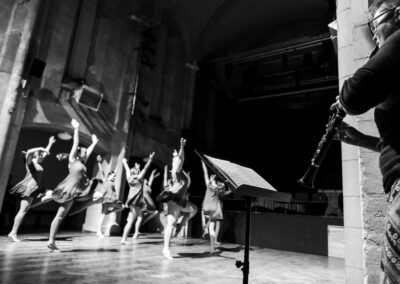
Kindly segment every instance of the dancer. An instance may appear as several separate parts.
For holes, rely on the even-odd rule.
[[[163,184],[162,188],[163,190],[159,196],[157,198],[158,201],[160,201],[160,196],[162,196],[162,194],[169,191],[170,187],[172,187],[172,178],[171,180],[168,176],[168,165],[165,165],[164,167]],[[160,222],[162,223],[163,229],[162,233],[163,235],[167,225],[167,223],[168,207],[167,202],[160,202],[160,203],[162,207],[162,214],[160,214]]]
[[[20,242],[17,236],[19,228],[26,214],[31,207],[32,203],[35,198],[40,198],[40,202],[50,196],[43,191],[42,183],[43,168],[41,164],[46,156],[50,154],[50,150],[55,141],[54,136],[50,136],[48,144],[46,148],[41,147],[29,149],[25,154],[26,170],[27,172],[25,178],[20,182],[9,190],[10,194],[15,195],[20,197],[20,208],[14,219],[12,230],[8,235],[13,242]]]
[[[118,171],[118,166],[114,171],[110,171],[106,176],[102,166],[102,157],[98,154],[97,159],[99,170],[102,176],[103,184],[100,188],[103,199],[102,204],[102,212],[100,216],[99,223],[97,231],[97,236],[101,238],[105,238],[102,232],[102,227],[105,217],[112,212],[116,212],[120,211],[124,209],[123,203],[117,199],[117,195],[114,184],[116,176],[116,172]],[[110,226],[107,226],[106,231],[106,235],[109,235]]]
[[[155,154],[154,152],[149,155],[149,158],[143,170],[140,170],[140,164],[136,163],[134,167],[130,169],[126,159],[123,159],[123,164],[125,169],[127,181],[130,186],[130,190],[128,196],[125,206],[129,207],[130,211],[127,220],[127,222],[124,228],[121,244],[131,244],[127,240],[128,237],[133,224],[136,219],[135,230],[135,234],[133,235],[133,239],[137,238],[139,230],[143,216],[143,209],[145,205],[143,189],[143,180],[145,175],[149,168]]]
[[[142,221],[141,225],[143,225],[153,218],[157,216],[158,212],[158,211],[151,196],[152,190],[152,186],[154,181],[160,174],[155,170],[153,170],[150,176],[148,182],[145,178],[143,186],[144,200],[145,205],[143,209],[143,214],[147,215],[145,219]],[[138,233],[140,232],[135,232],[136,235],[140,234]],[[140,223],[138,227],[139,229],[140,227]]]
[[[170,186],[168,191],[164,191],[157,197],[158,201],[163,202],[167,202],[168,213],[167,216],[167,225],[164,232],[164,241],[163,256],[168,260],[173,260],[169,249],[170,245],[170,241],[177,221],[180,215],[181,206],[184,206],[186,201],[184,199],[185,194],[187,190],[188,182],[189,179],[187,175],[182,169],[184,161],[184,147],[187,141],[183,138],[181,138],[180,143],[180,150],[178,153],[175,149],[173,152],[172,167],[171,173],[172,179],[172,185]]]
[[[185,204],[185,206],[181,206],[180,211],[181,211],[181,215],[178,220],[176,224],[174,233],[173,234],[174,237],[178,236],[184,226],[196,215],[198,210],[197,206],[189,200],[190,194],[189,190],[191,183],[190,172],[187,173],[188,180],[187,191],[184,196]]]
[[[87,148],[79,147],[79,122],[72,118],[71,124],[74,129],[73,145],[69,157],[69,175],[60,183],[56,187],[52,194],[53,200],[60,204],[56,215],[51,224],[48,247],[53,252],[60,252],[55,243],[55,237],[61,223],[70,209],[74,201],[82,197],[89,198],[95,185],[86,175],[86,169],[85,164],[95,147],[98,141],[96,135],[92,134],[92,144]]]
[[[225,190],[225,186],[222,182],[218,180],[217,176],[214,174],[209,175],[207,168],[204,162],[202,160],[202,165],[206,187],[206,191],[202,206],[203,215],[208,221],[206,227],[208,230],[210,238],[210,253],[215,253],[215,247],[218,236],[216,232],[216,227],[221,225],[219,224],[223,219],[222,204],[221,197],[230,193],[230,191]],[[219,234],[219,228],[218,231]]]

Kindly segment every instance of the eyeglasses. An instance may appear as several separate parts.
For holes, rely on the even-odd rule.
[[[383,20],[380,22],[375,26],[374,23],[378,18],[382,17],[382,16],[394,11],[394,10],[399,7],[395,7],[393,8],[388,10],[382,13],[367,23],[370,30],[373,34],[374,34],[378,26],[384,22]]]

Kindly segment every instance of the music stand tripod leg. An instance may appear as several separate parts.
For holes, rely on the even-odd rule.
[[[237,268],[241,268],[241,269],[243,273],[243,284],[248,284],[249,271],[250,267],[249,256],[250,236],[251,218],[251,208],[252,198],[248,196],[245,196],[246,204],[246,217],[245,238],[245,244],[244,257],[244,261],[236,261],[235,265],[236,265]]]

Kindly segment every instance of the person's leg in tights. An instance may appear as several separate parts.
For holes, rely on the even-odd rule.
[[[218,241],[221,224],[221,221],[219,220],[216,221],[215,236],[215,245],[219,245],[222,244]]]
[[[202,225],[203,229],[203,234],[202,236],[203,238],[208,234],[209,220],[206,220],[203,210],[201,212]]]
[[[133,206],[131,206],[130,209],[130,211],[128,215],[127,222],[124,228],[121,244],[129,244],[127,241],[127,239],[131,230],[134,220],[135,222],[136,216],[136,212],[137,212]]]
[[[33,201],[33,198],[27,197],[29,198],[22,198],[20,202],[20,206],[19,210],[14,219],[14,221],[12,229],[8,235],[14,242],[20,242],[20,241],[17,237],[18,231],[21,224]]]
[[[104,238],[104,236],[102,232],[102,228],[104,220],[106,216],[106,211],[107,213],[108,208],[107,204],[102,204],[102,212],[100,216],[97,231],[97,236],[101,238]]]
[[[216,222],[213,220],[212,219],[209,223],[209,227],[210,243],[210,253],[214,253],[215,251],[215,242],[216,238],[215,227]]]
[[[163,254],[166,259],[170,260],[174,259],[172,257],[169,249],[170,245],[170,241],[172,237],[172,234],[176,224],[177,219],[178,219],[180,214],[179,210],[179,206],[171,202],[169,202],[173,204],[168,204],[168,207],[169,211],[167,217],[167,224],[166,228],[164,232],[164,243]]]
[[[176,229],[174,235],[175,236],[177,236],[181,230],[182,227],[186,225],[186,223],[192,219],[197,213],[198,210],[196,205],[190,202],[188,202],[187,207],[188,205],[188,210],[183,213],[181,221],[176,225]]]
[[[142,222],[142,226],[143,225],[153,218],[157,216],[158,212],[158,210],[154,210],[156,211],[150,211],[147,216],[146,216]]]
[[[139,231],[142,223],[143,217],[143,210],[139,209],[137,209],[137,213],[136,214],[137,216],[135,224],[135,233],[134,231],[133,239],[137,239],[140,232]]]
[[[58,249],[55,244],[55,238],[58,231],[60,225],[65,217],[68,213],[74,201],[72,200],[61,204],[60,205],[56,214],[56,215],[51,224],[50,231],[48,246],[48,248],[52,251],[58,251]]]

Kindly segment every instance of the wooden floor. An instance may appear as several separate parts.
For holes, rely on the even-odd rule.
[[[200,239],[174,239],[171,250],[175,258],[172,262],[165,260],[161,255],[163,242],[162,235],[156,234],[143,234],[134,244],[120,246],[120,237],[113,237],[102,239],[97,238],[94,234],[65,232],[59,235],[57,243],[62,253],[50,253],[46,248],[47,234],[37,234],[21,235],[22,243],[11,243],[6,236],[0,236],[0,283],[31,283],[35,284],[44,283],[170,283],[178,284],[185,283],[204,283],[208,284],[217,283],[225,284],[234,283],[242,283],[242,272],[233,265],[236,259],[243,260],[243,248],[239,245],[223,244],[218,255],[212,256],[206,253],[208,249],[208,242]],[[310,284],[315,283],[344,283],[344,263],[343,259],[258,248],[252,247],[250,254],[250,283],[285,283],[289,284],[302,283]]]

